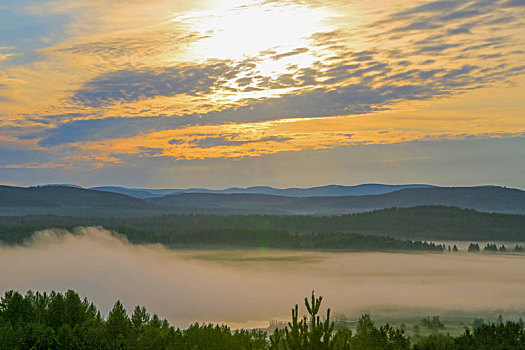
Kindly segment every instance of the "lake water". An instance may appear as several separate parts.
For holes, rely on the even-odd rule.
[[[218,251],[206,250],[168,250],[158,245],[140,246],[132,245],[98,228],[85,228],[73,235],[57,235],[52,231],[41,232],[25,247],[0,247],[0,293],[12,289],[23,291],[30,289],[42,291],[74,289],[94,303],[106,314],[118,298],[130,312],[135,305],[144,305],[150,311],[168,319],[174,325],[184,327],[193,322],[211,322],[226,323],[235,327],[266,327],[271,319],[288,320],[291,308],[315,290],[316,294],[324,296],[324,305],[331,307],[332,312],[354,316],[366,311],[375,315],[464,313],[475,315],[492,312],[520,314],[525,313],[525,254],[423,253],[350,253],[247,250]]]

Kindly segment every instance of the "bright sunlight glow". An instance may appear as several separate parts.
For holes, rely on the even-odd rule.
[[[209,10],[189,13],[185,16],[184,20],[193,24],[193,29],[205,38],[197,42],[191,49],[192,57],[199,59],[230,59],[239,60],[243,58],[256,57],[263,51],[272,50],[280,53],[303,47],[307,47],[309,43],[308,39],[312,34],[330,29],[327,23],[323,23],[329,16],[329,11],[288,4],[259,4],[252,1],[226,1]],[[175,21],[182,18],[174,18]]]

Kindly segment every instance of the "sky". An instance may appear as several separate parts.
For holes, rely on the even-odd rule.
[[[0,183],[16,185],[72,183],[84,186],[109,185],[159,188],[255,186],[304,187],[328,184],[391,183],[428,183],[445,186],[495,184],[525,189],[525,0],[440,0],[436,1],[392,0],[221,0],[0,0]]]

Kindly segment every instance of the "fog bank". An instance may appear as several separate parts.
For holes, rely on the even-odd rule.
[[[287,320],[292,306],[300,302],[313,290],[324,297],[325,306],[330,306],[335,313],[355,314],[364,310],[378,313],[399,309],[435,313],[466,310],[473,313],[496,309],[525,311],[525,256],[454,253],[434,254],[402,253],[341,253],[278,251],[194,251],[170,250],[158,245],[133,245],[102,228],[78,228],[73,234],[59,230],[47,230],[36,233],[27,245],[15,247],[0,246],[0,293],[13,289],[24,292],[30,289],[44,291],[73,289],[95,303],[105,314],[119,298],[130,312],[135,305],[144,305],[151,312],[166,318],[176,326],[184,327],[195,321],[224,322],[233,325],[264,325],[272,318]]]

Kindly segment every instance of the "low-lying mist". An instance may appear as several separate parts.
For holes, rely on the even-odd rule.
[[[46,291],[74,289],[107,313],[118,298],[130,312],[135,305],[145,305],[149,311],[167,319],[176,326],[184,327],[193,322],[209,321],[250,327],[266,325],[269,320],[275,318],[287,320],[292,306],[299,302],[313,290],[324,297],[324,305],[332,308],[333,312],[354,315],[365,310],[376,314],[394,312],[433,314],[452,312],[482,313],[496,310],[525,311],[525,256],[452,253],[435,254],[431,253],[343,253],[253,250],[249,251],[171,250],[159,245],[132,245],[122,238],[100,228],[77,228],[74,233],[60,230],[48,230],[35,233],[27,245],[14,247],[0,246],[0,293],[13,289],[23,292],[30,290]]]

